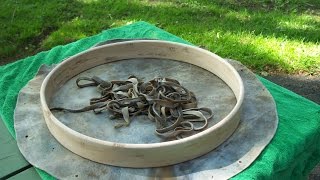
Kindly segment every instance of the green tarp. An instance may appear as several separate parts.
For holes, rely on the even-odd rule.
[[[279,119],[279,125],[275,136],[271,142],[259,156],[251,166],[233,178],[234,179],[306,179],[310,170],[320,161],[320,105],[306,99],[261,77],[258,77],[271,93],[276,102]],[[43,64],[57,64],[66,58],[83,51],[100,42],[112,39],[121,38],[148,38],[172,41],[183,43],[189,43],[171,34],[145,22],[138,22],[133,24],[113,29],[106,30],[99,34],[62,46],[58,46],[50,50],[18,61],[4,66],[0,66],[0,113],[1,117],[11,134],[15,137],[13,118],[14,109],[19,91],[23,87],[35,76],[39,67]],[[38,169],[40,176],[44,179],[51,179],[53,177]]]

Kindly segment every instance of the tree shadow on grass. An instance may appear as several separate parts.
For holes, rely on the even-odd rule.
[[[279,15],[279,12],[272,12],[264,14],[258,11],[249,12],[245,10],[237,12],[221,6],[214,5],[210,6],[195,5],[189,6],[169,3],[147,4],[149,3],[134,2],[123,8],[120,3],[113,3],[115,10],[110,9],[108,12],[102,11],[94,11],[86,11],[83,20],[94,19],[101,17],[107,17],[112,16],[114,21],[125,20],[129,21],[136,20],[144,20],[158,25],[166,30],[183,38],[187,37],[190,42],[197,43],[202,40],[206,44],[215,44],[214,39],[205,39],[201,40],[205,33],[217,32],[234,34],[241,37],[241,33],[246,33],[258,36],[271,37],[279,38],[284,40],[301,41],[316,43],[320,37],[318,25],[311,19],[305,19],[303,23],[309,25],[304,29],[294,28],[287,26],[279,26],[280,22],[290,22],[294,23],[302,20],[299,15],[287,14]],[[237,58],[246,65],[263,70],[264,65],[271,69],[293,69],[292,65],[286,63],[277,57],[272,56],[268,52],[249,43],[238,42],[239,39],[228,38],[223,38],[224,45],[220,48],[221,55],[233,58]],[[110,8],[104,2],[98,1],[86,5],[87,9]],[[194,35],[194,37],[187,36],[188,33]],[[243,56],[247,56],[249,58],[240,59]],[[235,54],[229,49],[235,49]],[[241,56],[237,55],[238,52]],[[215,50],[215,48],[209,50]]]
[[[246,7],[226,5],[209,1],[204,1],[196,3],[181,3],[180,1],[166,2],[152,2],[139,1],[131,2],[118,1],[114,2],[94,1],[89,2],[73,1],[63,6],[61,14],[62,17],[60,22],[55,24],[49,24],[56,14],[49,14],[46,18],[49,22],[43,24],[42,29],[54,27],[52,32],[47,36],[40,35],[30,36],[30,38],[18,43],[18,49],[23,49],[25,44],[39,37],[46,37],[40,41],[36,41],[36,47],[42,46],[42,48],[48,49],[61,44],[65,44],[81,38],[93,35],[112,26],[113,22],[122,22],[117,25],[125,22],[143,20],[155,24],[168,31],[198,45],[205,41],[211,47],[210,50],[217,51],[216,43],[218,42],[218,46],[222,46],[220,50],[222,55],[233,58],[248,56],[244,63],[249,64],[253,67],[261,63],[246,62],[251,58],[250,54],[259,54],[255,61],[259,60],[270,59],[265,63],[276,62],[280,60],[268,56],[259,49],[259,52],[255,47],[243,50],[243,45],[234,39],[232,43],[229,37],[225,45],[217,39],[206,37],[208,39],[203,39],[205,33],[217,33],[217,36],[228,33],[240,37],[244,33],[268,38],[273,37],[285,40],[302,42],[318,43],[320,38],[320,23],[313,18],[308,18],[298,14],[290,13],[282,13],[280,10],[267,12],[260,9],[251,9],[247,10]],[[241,53],[237,56],[228,49],[239,48],[236,53]],[[73,12],[69,15],[65,15],[68,11]],[[59,1],[51,1],[53,5]],[[279,66],[274,63],[270,66]]]
[[[249,32],[253,34],[300,41],[318,43],[320,38],[320,22],[313,19],[303,18],[296,14],[287,14],[280,11],[262,12],[259,10],[253,10],[247,11],[245,8],[235,11],[229,6],[225,6],[218,4],[211,3],[206,5],[206,3],[190,6],[172,3],[171,5],[161,3],[153,5],[149,3],[141,2],[133,2],[129,3],[119,2],[107,3],[103,1],[93,1],[87,4],[76,0],[77,5],[80,9],[75,17],[87,23],[78,25],[85,35],[91,35],[98,32],[96,29],[109,27],[104,25],[99,26],[94,22],[106,23],[110,25],[112,21],[123,20],[142,20],[158,24],[168,30],[177,28],[172,26],[183,26],[187,29],[194,30],[190,33],[198,32],[196,33],[206,32],[209,30],[215,30],[226,31],[234,33],[245,32]],[[64,20],[65,24],[75,19]],[[91,28],[96,30],[90,32]],[[296,24],[291,27],[290,24]],[[304,27],[299,26],[301,23]],[[73,28],[77,28],[76,24]]]
[[[309,14],[319,15],[320,5],[318,0],[289,0],[291,1],[281,0],[276,1],[268,0],[214,0],[214,2],[220,5],[223,6],[227,6],[232,9],[237,10],[245,8],[246,8],[250,10],[258,11],[257,10],[266,12],[275,11],[280,11],[284,13],[296,12],[301,13],[306,12]],[[209,1],[203,1],[202,3],[208,4],[213,3],[213,1],[211,0],[207,0]]]
[[[150,19],[165,24],[171,20],[171,25],[178,20],[177,26],[185,25],[188,26],[198,27],[197,32],[206,31],[212,29],[219,29],[223,31],[228,31],[233,33],[237,33],[245,31],[248,32],[252,32],[256,35],[261,35],[300,41],[318,43],[320,38],[320,21],[309,18],[303,18],[303,15],[282,13],[281,11],[277,11],[263,12],[259,10],[247,10],[244,8],[236,11],[227,6],[223,6],[212,3],[211,6],[199,4],[198,5],[182,6],[179,4],[175,4],[163,6],[160,5],[156,6],[151,6],[141,3],[137,3],[130,6],[132,10],[139,12],[147,10],[146,13]],[[281,23],[298,24],[294,27],[281,25]],[[133,15],[134,17],[139,19],[139,15]],[[158,18],[159,13],[164,18]],[[143,16],[140,16],[140,18],[144,20]],[[299,25],[304,25],[304,27],[299,27]],[[127,9],[129,13],[131,9]]]
[[[2,27],[0,30],[0,56],[1,60],[0,64],[4,63],[4,61],[9,61],[32,54],[36,51],[38,52],[42,42],[48,35],[57,30],[63,25],[63,22],[73,19],[79,12],[79,5],[82,5],[74,0],[66,2],[58,1],[52,1],[30,2],[12,1],[9,0],[1,2],[0,6],[0,22],[2,23]]]

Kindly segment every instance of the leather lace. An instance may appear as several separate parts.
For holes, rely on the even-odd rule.
[[[208,125],[208,120],[212,119],[213,113],[211,109],[206,107],[198,108],[197,105],[197,100],[194,93],[182,86],[177,80],[169,78],[155,78],[147,82],[144,82],[140,79],[134,76],[129,76],[128,80],[122,81],[118,80],[110,81],[105,81],[96,76],[90,77],[81,77],[76,80],[76,84],[80,88],[95,86],[102,96],[90,99],[90,105],[79,109],[70,109],[58,107],[51,108],[52,111],[64,111],[74,113],[78,113],[92,110],[95,113],[100,113],[106,110],[111,113],[110,119],[121,118],[125,121],[115,124],[114,128],[118,128],[129,125],[132,118],[139,115],[147,115],[150,120],[155,122],[156,126],[155,134],[165,139],[181,138],[185,135],[191,134],[205,129]]]

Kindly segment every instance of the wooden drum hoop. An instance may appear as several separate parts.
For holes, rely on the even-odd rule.
[[[241,108],[244,97],[244,88],[242,80],[237,71],[230,64],[220,57],[206,50],[193,46],[172,42],[157,40],[135,40],[131,41],[108,44],[92,48],[86,51],[71,57],[57,65],[46,77],[41,86],[40,94],[41,106],[47,126],[53,136],[65,147],[76,154],[96,162],[123,167],[133,167],[137,168],[165,166],[175,164],[195,158],[209,152],[218,146],[228,138],[234,132],[238,125],[240,120]],[[237,100],[236,104],[229,114],[216,124],[194,135],[181,139],[172,141],[146,144],[131,144],[106,141],[87,136],[76,131],[68,127],[62,123],[53,115],[48,106],[55,92],[70,79],[80,73],[96,66],[121,60],[132,59],[135,58],[169,59],[189,63],[200,67],[211,72],[220,78],[231,88]]]

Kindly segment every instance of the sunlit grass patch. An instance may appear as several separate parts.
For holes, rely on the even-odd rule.
[[[117,27],[139,21],[147,21],[198,46],[202,46],[223,57],[239,60],[246,65],[256,71],[279,71],[287,73],[304,72],[310,74],[320,74],[320,15],[315,13],[320,8],[316,0],[286,1],[251,1],[243,0],[239,1],[231,0],[223,1],[195,0],[168,0],[162,1],[158,0],[110,1],[93,0],[49,1],[36,2],[22,1],[17,3],[7,0],[0,5],[0,20],[4,27],[0,31],[0,58],[7,59],[14,57],[24,57],[31,54],[93,35],[110,28]]]

